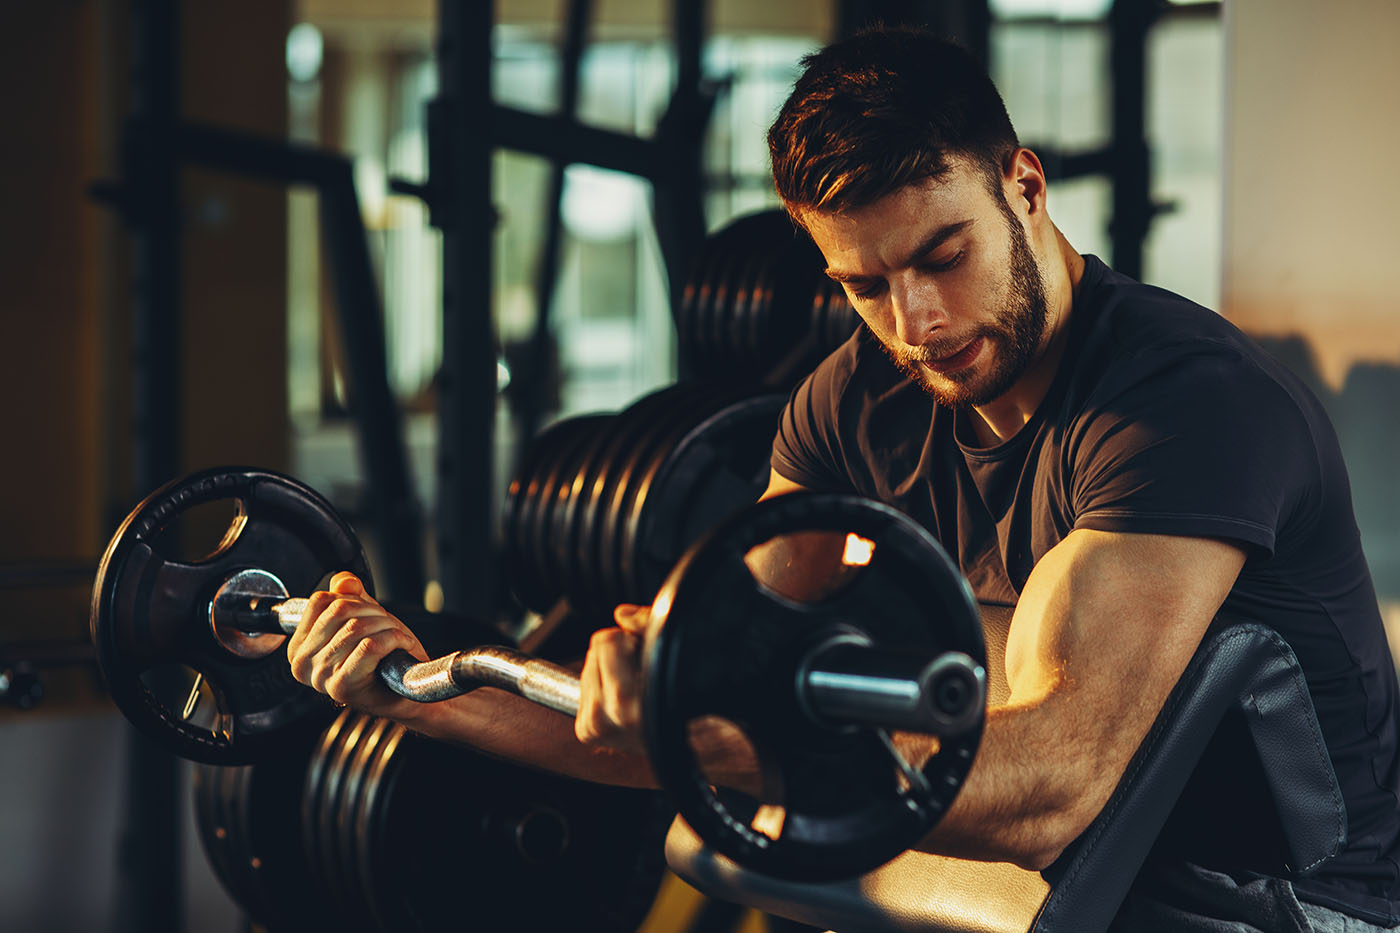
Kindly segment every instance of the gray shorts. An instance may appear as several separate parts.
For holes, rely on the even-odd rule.
[[[1196,866],[1187,865],[1154,874],[1151,886],[1136,886],[1130,893],[1111,928],[1111,933],[1376,933],[1383,930],[1400,930],[1400,926],[1382,927],[1318,905],[1300,901],[1289,881],[1276,878],[1240,879]]]

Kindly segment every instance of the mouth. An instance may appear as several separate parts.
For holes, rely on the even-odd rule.
[[[950,374],[965,368],[973,363],[979,355],[985,342],[985,337],[977,336],[959,350],[944,357],[927,361],[922,364],[925,368],[944,375]]]

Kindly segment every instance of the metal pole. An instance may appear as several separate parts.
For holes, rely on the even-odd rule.
[[[491,160],[493,145],[491,82],[493,4],[470,0],[439,0],[439,97],[430,111],[430,175],[435,221],[443,232],[443,357],[438,399],[439,433],[437,541],[446,610],[485,619],[495,618],[498,585],[492,542],[493,463],[496,396],[496,353],[492,314],[492,246],[494,215],[491,199]]]
[[[122,168],[133,230],[132,339],[133,502],[175,476],[180,466],[181,380],[179,173],[173,137],[179,114],[178,55],[179,22],[175,0],[139,0],[132,5],[131,111],[123,139]],[[182,886],[177,809],[177,766],[175,758],[129,728],[125,820],[118,852],[118,899],[113,927],[120,932],[175,933],[181,926]]]
[[[516,463],[537,432],[545,412],[549,386],[553,383],[554,355],[550,331],[550,318],[559,269],[559,257],[562,246],[562,203],[568,162],[562,158],[553,161],[544,240],[537,271],[537,314],[523,370],[512,381],[518,429]],[[581,61],[592,11],[592,0],[571,0],[561,55],[561,70],[559,115],[570,120],[576,119],[581,73]]]
[[[1145,84],[1147,40],[1156,13],[1154,0],[1115,0],[1110,13],[1112,89],[1112,188],[1113,212],[1110,228],[1113,268],[1136,279],[1142,276],[1144,242],[1155,212],[1150,192],[1150,157],[1145,128],[1146,89]]]
[[[697,255],[707,230],[704,206],[705,186],[701,163],[703,138],[714,105],[714,96],[702,86],[702,55],[706,22],[706,0],[674,0],[674,41],[677,64],[677,79],[671,102],[659,123],[656,135],[657,155],[665,169],[664,174],[654,178],[655,225],[660,249],[666,265],[672,304],[678,303],[690,261]]]

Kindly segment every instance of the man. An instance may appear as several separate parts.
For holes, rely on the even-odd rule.
[[[1220,613],[1273,626],[1291,643],[1306,674],[1349,814],[1349,845],[1318,876],[1297,880],[1245,847],[1212,865],[1210,826],[1183,830],[1179,855],[1145,877],[1119,917],[1124,928],[1247,929],[1340,929],[1344,921],[1388,926],[1400,921],[1400,814],[1397,810],[1396,682],[1355,524],[1339,447],[1320,405],[1292,376],[1218,316],[1171,294],[1133,282],[1074,250],[1048,217],[1045,173],[1034,153],[1020,147],[996,89],[968,54],[916,31],[882,30],[862,34],[812,56],[769,136],[776,187],[794,221],[810,234],[866,325],[796,389],[778,427],[769,496],[804,488],[853,490],[896,505],[936,533],[984,602],[1016,606],[1004,657],[1011,698],[990,711],[979,755],[954,806],[920,848],[1043,869],[1100,811],[1212,620]],[[648,613],[620,606],[617,627],[595,635],[583,668],[583,706],[574,727],[486,690],[431,708],[391,700],[373,682],[374,665],[390,649],[422,649],[350,579],[317,596],[289,648],[297,677],[343,701],[500,754],[595,779],[644,784],[649,778],[638,740],[637,647]],[[719,740],[707,755],[718,780],[744,781],[749,762]]]

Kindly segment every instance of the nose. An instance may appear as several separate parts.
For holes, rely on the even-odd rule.
[[[911,347],[921,346],[929,342],[941,328],[947,325],[948,319],[942,296],[934,283],[911,272],[896,278],[890,285],[891,308],[894,319],[894,332],[900,341]]]

